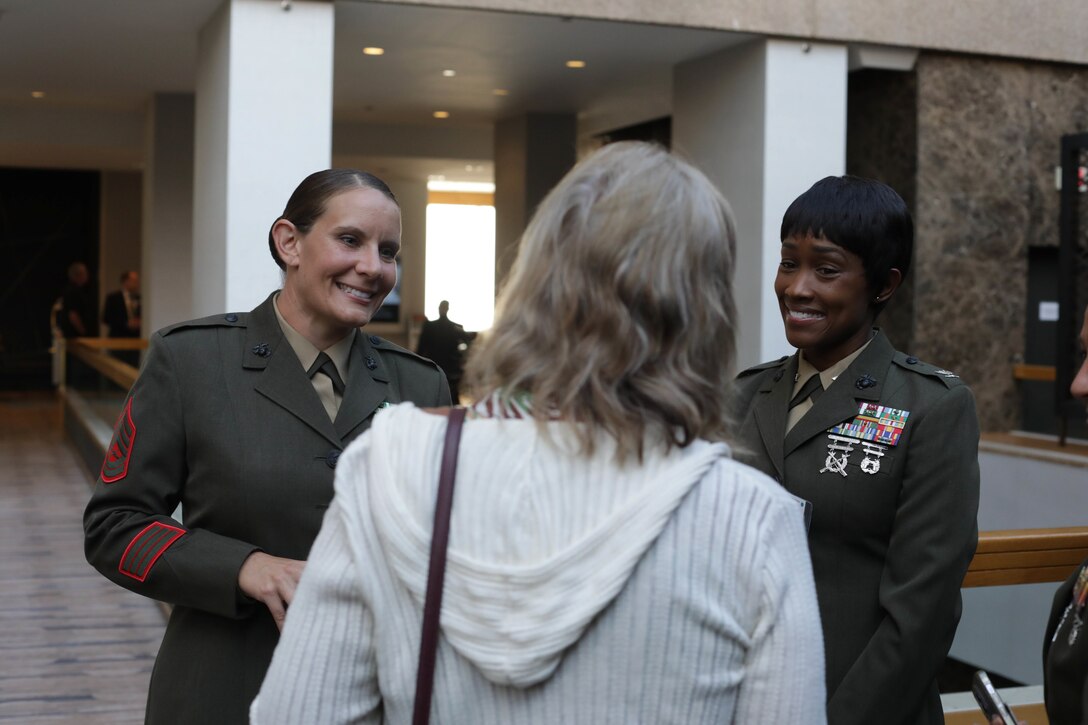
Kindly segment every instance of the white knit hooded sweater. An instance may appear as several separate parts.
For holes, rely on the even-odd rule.
[[[452,517],[431,723],[576,722],[824,722],[823,642],[799,507],[771,480],[729,458],[728,446],[698,441],[682,449],[650,448],[641,464],[617,465],[614,445],[603,435],[593,456],[577,453],[577,438],[586,431],[561,422],[550,423],[547,437],[529,420],[469,418],[462,433]],[[335,497],[309,559],[268,674],[251,714],[254,723],[410,722],[434,505],[446,420],[404,404],[385,410],[338,461]]]

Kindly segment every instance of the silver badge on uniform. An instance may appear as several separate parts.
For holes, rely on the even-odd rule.
[[[880,460],[885,454],[887,446],[867,441],[862,441],[861,444],[863,446],[865,457],[860,465],[861,470],[870,475],[876,474],[880,469]]]
[[[829,434],[828,453],[826,457],[824,466],[818,473],[832,472],[838,473],[843,477],[847,476],[846,469],[849,457],[858,441],[856,439],[833,434]]]

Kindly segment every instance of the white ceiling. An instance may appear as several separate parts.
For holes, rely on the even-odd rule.
[[[125,110],[137,108],[151,93],[193,91],[196,65],[197,32],[218,5],[220,0],[0,0],[0,102],[29,102],[32,90],[45,90],[48,103]]]
[[[743,41],[749,36],[726,32],[469,10],[456,10],[349,0],[335,2],[334,115],[338,121],[481,127],[524,112],[578,113],[584,127],[602,131],[625,121],[642,121],[668,111],[672,66]],[[198,32],[222,0],[0,0],[0,120],[3,124],[3,107],[75,108],[141,113],[148,98],[155,92],[190,92],[194,91]],[[384,56],[373,57],[362,54],[364,45],[386,48]],[[584,60],[588,67],[575,71],[564,66],[566,59]],[[443,122],[431,117],[435,110],[447,110],[452,116]],[[31,91],[45,91],[45,99],[31,99]],[[446,68],[457,71],[452,79],[441,75]],[[499,87],[510,92],[501,98],[492,92]]]
[[[671,76],[672,65],[739,42],[748,36],[721,32],[613,22],[350,1],[337,2],[334,95],[338,118],[400,120],[428,118],[434,110],[449,110],[452,119],[488,122],[525,112],[580,112],[593,104],[594,100],[632,82]],[[364,46],[383,46],[387,54],[377,57],[363,55]],[[575,70],[564,65],[568,59],[584,60],[587,67]],[[456,70],[455,78],[442,77],[445,69]],[[493,94],[496,88],[510,91],[504,98]]]

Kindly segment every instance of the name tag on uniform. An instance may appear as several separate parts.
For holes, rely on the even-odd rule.
[[[896,409],[869,402],[861,403],[857,416],[851,420],[829,429],[828,433],[864,441],[872,442],[892,447],[897,445],[910,413],[906,410]]]

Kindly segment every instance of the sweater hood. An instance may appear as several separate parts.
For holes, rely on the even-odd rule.
[[[527,688],[548,678],[591,622],[617,596],[684,496],[718,459],[730,455],[728,445],[702,441],[665,453],[662,446],[650,447],[641,464],[617,465],[614,444],[603,435],[593,456],[577,454],[577,443],[588,431],[562,422],[549,423],[546,437],[532,420],[469,418],[463,429],[455,488],[441,618],[441,631],[450,645],[495,684]],[[423,610],[434,507],[446,420],[404,403],[380,413],[371,429],[366,481],[375,528],[391,570]]]

